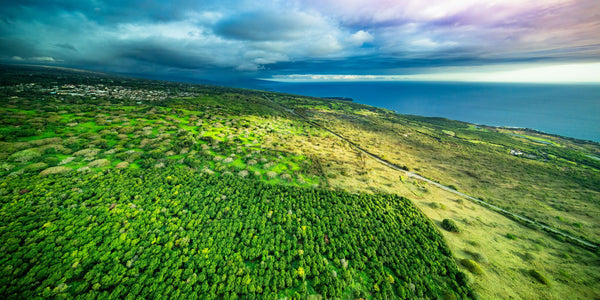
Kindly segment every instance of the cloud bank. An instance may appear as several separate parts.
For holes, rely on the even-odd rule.
[[[381,0],[365,1],[306,0],[302,1],[199,1],[184,0],[168,1],[78,1],[70,0],[48,1],[25,0],[5,4],[0,15],[0,60],[4,62],[52,64],[114,72],[185,76],[192,78],[217,79],[239,76],[261,78],[294,74],[336,74],[396,76],[430,72],[432,68],[442,68],[535,63],[554,64],[600,62],[600,21],[598,17],[600,2],[593,0],[570,1],[566,0],[533,1],[523,0],[483,1],[470,0],[394,1]]]

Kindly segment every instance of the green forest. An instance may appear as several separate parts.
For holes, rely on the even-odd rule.
[[[35,175],[2,182],[2,189],[9,192],[1,197],[0,230],[2,240],[0,296],[10,299],[44,297],[96,299],[101,298],[121,299],[158,298],[206,299],[217,298],[278,299],[284,297],[302,299],[315,293],[328,297],[358,298],[364,297],[377,299],[450,296],[468,297],[470,293],[464,274],[459,271],[437,229],[406,199],[393,195],[355,195],[343,192],[269,184],[230,175],[220,176],[202,175],[187,167],[170,167],[163,169],[108,170],[103,172],[75,176],[53,175],[42,177]]]

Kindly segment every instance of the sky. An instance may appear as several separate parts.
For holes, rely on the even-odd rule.
[[[367,1],[303,0],[295,1],[265,0],[258,1],[200,0],[151,1],[147,0],[58,0],[54,1],[30,0],[8,1],[0,0],[0,63],[51,65],[162,78],[183,78],[219,81],[242,78],[269,79],[285,81],[420,80],[570,82],[600,82],[600,0],[427,0],[373,0]]]

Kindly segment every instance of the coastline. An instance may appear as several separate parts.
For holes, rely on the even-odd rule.
[[[535,131],[548,135],[591,142],[600,143],[600,104],[600,85],[570,85],[490,83],[436,82],[339,82],[297,83],[273,82],[257,85],[255,89],[314,97],[337,97],[352,98],[354,103],[359,103],[390,110],[400,114],[444,118],[482,126]]]

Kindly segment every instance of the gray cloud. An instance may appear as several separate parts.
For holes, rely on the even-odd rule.
[[[215,29],[216,33],[228,38],[243,40],[258,41],[291,40],[300,39],[315,28],[323,25],[321,20],[305,13],[282,13],[274,11],[256,11],[239,15],[235,15],[227,18],[218,23]]]
[[[58,43],[54,46],[67,50],[76,51],[78,51],[74,46],[68,43]]]

